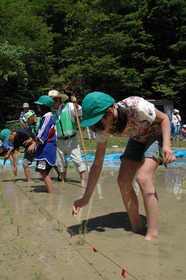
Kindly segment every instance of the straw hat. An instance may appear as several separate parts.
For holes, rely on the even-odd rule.
[[[67,100],[68,98],[69,97],[65,94],[59,93],[59,91],[55,90],[50,90],[48,93],[48,94],[50,97],[55,98],[60,97],[61,98],[61,102],[63,102]]]

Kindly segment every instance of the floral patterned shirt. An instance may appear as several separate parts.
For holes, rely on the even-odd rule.
[[[155,111],[155,106],[151,103],[140,97],[136,96],[132,96],[130,97],[125,99],[117,103],[119,105],[117,106],[122,106],[125,110],[127,114],[128,120],[127,125],[123,132],[119,134],[112,134],[112,135],[120,137],[127,136],[131,139],[143,143],[147,142],[150,138],[156,135],[162,135],[161,131],[160,124],[156,122],[155,121],[156,116]],[[96,141],[99,142],[103,142],[107,141],[107,139],[111,135],[103,131],[102,132],[96,133]]]

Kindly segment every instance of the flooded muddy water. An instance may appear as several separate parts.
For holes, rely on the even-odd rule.
[[[159,199],[159,239],[154,241],[145,241],[143,235],[131,233],[130,223],[122,201],[117,181],[118,168],[104,168],[91,200],[88,205],[84,207],[76,217],[71,216],[73,201],[81,197],[84,191],[80,183],[80,179],[75,169],[69,169],[67,182],[63,184],[57,181],[56,173],[52,169],[51,174],[53,185],[53,194],[48,194],[40,175],[31,170],[33,182],[28,187],[23,171],[19,171],[18,175],[13,182],[9,171],[1,171],[0,176],[1,181],[0,186],[0,280],[15,280],[49,279],[62,280],[84,280],[107,279],[112,280],[123,279],[123,275],[130,280],[134,279],[145,280],[186,280],[186,244],[185,240],[186,230],[186,189],[181,187],[182,179],[186,171],[185,167],[165,168],[161,167],[157,170],[154,180]],[[146,221],[142,198],[137,185],[133,184],[138,196],[142,222],[145,226]],[[83,232],[85,227],[87,231]]]

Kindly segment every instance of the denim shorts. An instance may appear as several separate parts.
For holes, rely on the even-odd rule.
[[[133,160],[139,162],[140,162],[145,158],[149,158],[160,159],[161,155],[162,141],[162,136],[155,136],[151,138],[147,141],[148,142],[142,143],[138,142],[134,140],[130,139],[129,140],[127,144],[126,148],[123,154],[120,158],[121,160],[124,159]]]

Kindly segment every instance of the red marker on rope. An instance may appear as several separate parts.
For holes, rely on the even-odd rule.
[[[92,247],[94,252],[97,252],[97,250],[93,247]]]
[[[122,269],[122,275],[125,279],[126,278],[125,275],[125,271],[126,270]]]

